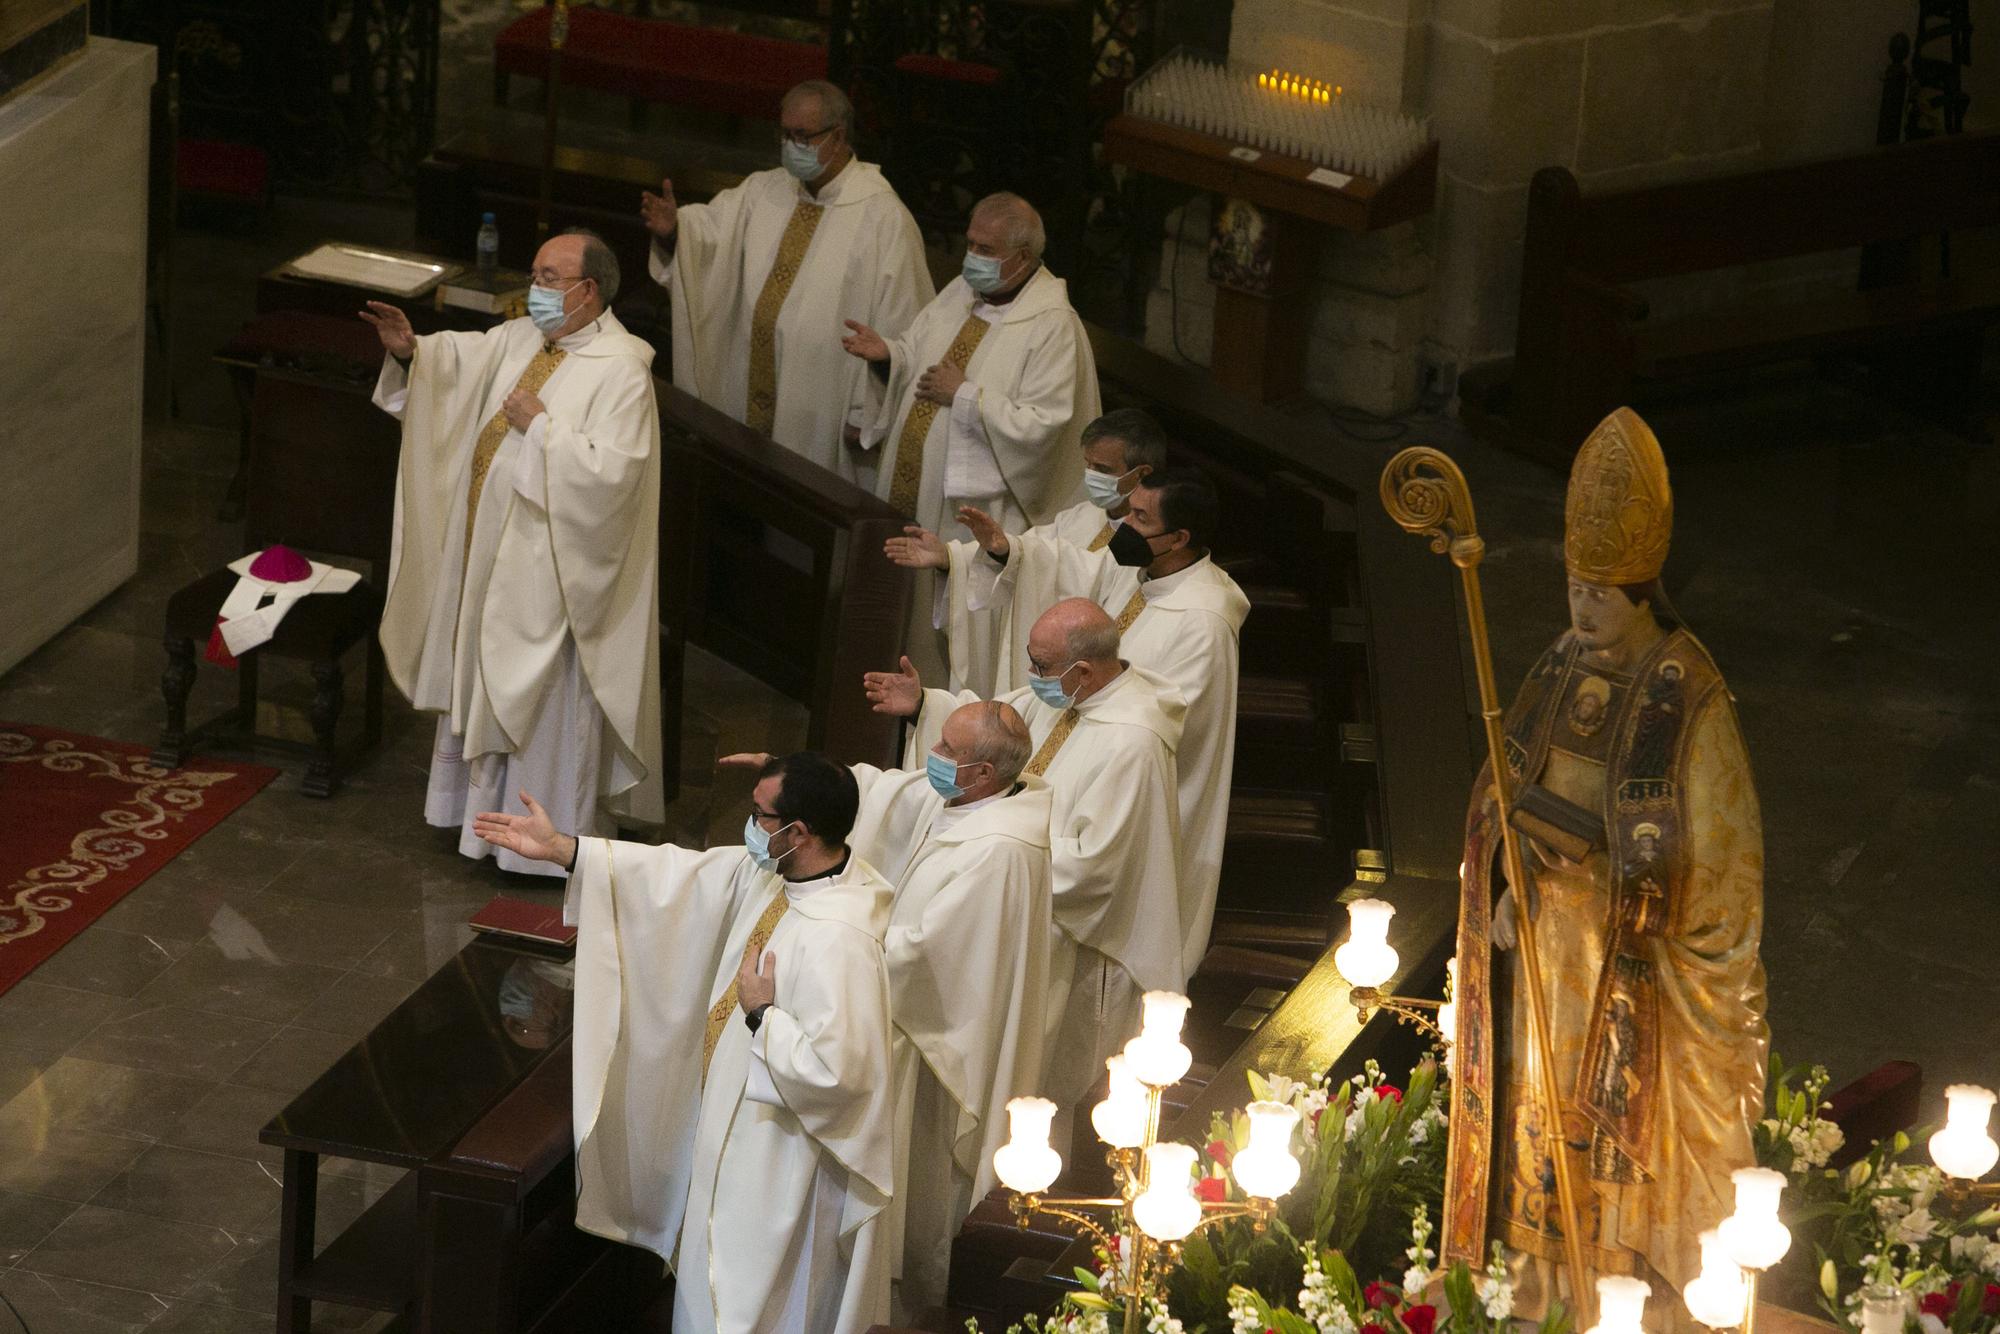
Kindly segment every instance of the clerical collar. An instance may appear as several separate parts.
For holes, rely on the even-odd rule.
[[[800,878],[784,877],[785,892],[792,898],[804,897],[829,887],[841,878],[847,869],[852,858],[851,849],[844,849],[840,862],[828,870],[813,876]]]
[[[970,313],[989,323],[997,322],[1000,316],[1032,285],[1043,270],[1041,263],[1037,260],[1035,269],[1010,293],[997,301],[985,296],[976,296]]]
[[[599,315],[588,324],[552,343],[544,342],[544,351],[552,348],[567,351],[573,351],[592,341],[602,329],[604,314]]]
[[[1017,782],[1007,790],[993,793],[988,796],[960,806],[946,805],[940,808],[937,827],[941,829],[949,827],[961,821],[975,811],[1020,792],[1024,785]]]
[[[1186,566],[1170,574],[1154,577],[1141,572],[1139,579],[1143,596],[1149,601],[1172,592],[1187,580],[1187,576],[1210,560],[1210,555],[1205,555]]]

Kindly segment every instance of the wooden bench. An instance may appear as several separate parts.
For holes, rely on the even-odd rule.
[[[1602,416],[1661,382],[1753,364],[1925,340],[1922,350],[1894,361],[1894,376],[1928,375],[1924,389],[1963,392],[1976,377],[1980,331],[2000,318],[2000,272],[1922,273],[1919,240],[1927,235],[2000,223],[2000,135],[1963,135],[1883,148],[1849,157],[1645,189],[1585,195],[1566,168],[1544,168],[1531,183],[1515,358],[1506,385],[1482,401],[1478,376],[1468,376],[1467,414],[1504,416],[1510,442],[1525,453],[1563,466]],[[1772,303],[1739,302],[1697,314],[1657,320],[1634,283],[1820,253],[1870,246],[1864,289]]]
[[[847,16],[846,0],[808,0],[803,4],[774,1],[763,4],[733,3],[728,7],[821,25],[828,31],[825,44],[814,44],[708,26],[696,26],[591,7],[571,7],[561,70],[562,83],[629,98],[635,126],[642,125],[648,105],[665,103],[759,121],[776,121],[781,94],[801,81],[829,78],[829,51],[842,49]],[[552,8],[545,6],[513,21],[495,38],[494,50],[495,103],[505,105],[512,76],[547,78]]]

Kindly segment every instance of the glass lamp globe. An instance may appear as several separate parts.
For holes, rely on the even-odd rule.
[[[1651,1291],[1649,1283],[1636,1278],[1614,1275],[1599,1277],[1596,1281],[1598,1304],[1598,1322],[1585,1334],[1643,1334],[1642,1323],[1646,1301]]]
[[[1092,1124],[1102,1142],[1114,1149],[1137,1148],[1144,1142],[1149,1110],[1145,1089],[1127,1069],[1123,1054],[1114,1054],[1105,1062],[1110,1075],[1108,1096],[1094,1107],[1091,1114]]]
[[[1301,1168],[1291,1149],[1291,1138],[1299,1119],[1299,1112],[1291,1105],[1274,1101],[1253,1101],[1245,1107],[1249,1122],[1249,1143],[1231,1162],[1231,1171],[1240,1187],[1250,1196],[1273,1200],[1287,1193],[1297,1182]]]
[[[1726,1329],[1742,1324],[1747,1310],[1748,1286],[1743,1271],[1731,1258],[1716,1229],[1700,1233],[1701,1267],[1699,1275],[1687,1284],[1682,1295],[1690,1315],[1699,1323],[1713,1329]]]
[[[1437,1021],[1437,1027],[1446,1044],[1453,1045],[1457,1039],[1455,1034],[1457,1010],[1455,999],[1447,999],[1439,1007]],[[1457,960],[1455,956],[1447,961],[1447,995],[1455,998]]]
[[[2000,1147],[1988,1133],[1987,1126],[1995,1100],[1995,1092],[1979,1086],[1960,1084],[1947,1087],[1947,1125],[1929,1138],[1929,1149],[1936,1166],[1949,1177],[1968,1180],[1977,1179],[1992,1169],[2000,1157]]]
[[[1386,942],[1389,924],[1396,911],[1393,905],[1383,900],[1367,898],[1349,903],[1350,939],[1335,951],[1335,963],[1340,973],[1354,987],[1379,988],[1394,974],[1399,961],[1398,953]]]
[[[1147,1149],[1148,1188],[1134,1199],[1131,1206],[1133,1220],[1148,1237],[1165,1242],[1177,1241],[1187,1236],[1199,1223],[1202,1211],[1200,1203],[1193,1193],[1191,1177],[1197,1157],[1194,1147],[1176,1143],[1154,1144]]]
[[[1730,1258],[1743,1269],[1761,1271],[1774,1265],[1790,1250],[1791,1232],[1778,1220],[1778,1206],[1786,1181],[1784,1174],[1768,1168],[1743,1168],[1731,1173],[1735,1189],[1735,1212],[1720,1223],[1717,1232]]]
[[[1127,1071],[1143,1084],[1155,1088],[1172,1086],[1186,1073],[1192,1062],[1192,1054],[1180,1040],[1181,1029],[1190,1003],[1185,995],[1163,991],[1148,991],[1142,997],[1143,1015],[1141,1033],[1126,1044],[1123,1050]]]
[[[1007,1188],[1019,1194],[1033,1195],[1047,1188],[1061,1172],[1061,1157],[1049,1144],[1050,1127],[1057,1108],[1053,1102],[1039,1097],[1017,1097],[1006,1103],[1010,1132],[1009,1141],[994,1153],[995,1173]]]

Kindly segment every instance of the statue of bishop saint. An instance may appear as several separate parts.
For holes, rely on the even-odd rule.
[[[1577,1305],[1557,1279],[1565,1258],[1552,1153],[1567,1154],[1588,1275],[1627,1274],[1652,1282],[1654,1323],[1687,1324],[1681,1302],[1668,1299],[1699,1271],[1698,1235],[1733,1211],[1732,1170],[1753,1165],[1752,1130],[1762,1113],[1768,1033],[1761,959],[1763,847],[1758,801],[1732,698],[1710,653],[1679,621],[1658,580],[1671,538],[1672,500],[1664,458],[1651,429],[1630,409],[1619,409],[1595,429],[1574,461],[1566,499],[1564,548],[1571,626],[1535,664],[1504,718],[1504,743],[1531,911],[1507,883],[1489,762],[1475,787],[1467,824],[1458,946],[1458,1039],[1444,1257],[1482,1265],[1489,1237],[1503,1242],[1518,1279],[1515,1315],[1538,1319],[1553,1297]],[[1559,1126],[1542,1115],[1517,933],[1534,932],[1561,1106]]]

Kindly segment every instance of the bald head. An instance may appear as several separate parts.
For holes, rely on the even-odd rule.
[[[1011,787],[1027,764],[1031,754],[1032,740],[1025,722],[1014,708],[1001,701],[976,701],[962,706],[947,717],[941,732],[940,753],[962,765],[989,765],[991,786],[995,791]],[[965,786],[963,770],[959,782]],[[988,777],[982,774],[982,786]]]
[[[1039,260],[1046,244],[1045,228],[1038,211],[1021,196],[1003,191],[988,195],[975,204],[970,217],[969,236],[976,230],[990,230],[1001,249],[1023,251],[1031,258]]]
[[[1125,668],[1119,658],[1120,632],[1116,624],[1097,603],[1085,598],[1070,598],[1052,605],[1034,624],[1027,639],[1028,665],[1034,675],[1057,679],[1072,702],[1081,702],[1116,678]]]
[[[619,268],[614,254],[597,234],[578,228],[547,239],[536,253],[531,274],[536,285],[557,291],[563,298],[566,321],[558,330],[544,335],[552,340],[568,335],[601,316],[619,288]]]

